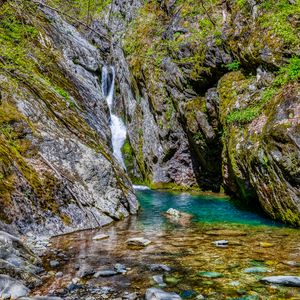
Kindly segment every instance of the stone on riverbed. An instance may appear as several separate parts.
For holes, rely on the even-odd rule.
[[[117,263],[117,264],[114,265],[114,268],[117,273],[121,274],[125,274],[127,272],[126,267],[125,265]]]
[[[59,261],[55,260],[51,260],[49,263],[49,264],[51,268],[55,268],[59,266],[60,265]]]
[[[145,299],[148,300],[179,300],[183,299],[177,294],[172,292],[166,292],[160,289],[156,288],[151,288],[146,291]]]
[[[171,270],[172,269],[168,266],[163,264],[151,264],[149,267],[151,271],[161,271],[170,272]]]
[[[151,278],[153,278],[154,282],[158,284],[160,287],[165,287],[166,285],[163,279],[163,275],[155,275]]]
[[[29,292],[29,289],[22,284],[23,283],[6,275],[0,275],[0,298],[3,299],[16,299],[20,297],[27,296]]]
[[[192,215],[187,213],[176,210],[177,209],[169,208],[164,215],[170,220],[177,223],[181,225],[188,225],[193,217]]]
[[[112,270],[103,270],[96,272],[94,275],[95,278],[102,277],[108,277],[113,276],[119,274],[116,271]]]
[[[280,285],[289,286],[300,287],[300,277],[294,276],[271,276],[269,277],[265,277],[260,280],[261,282],[265,283],[276,284]]]
[[[226,240],[217,240],[219,241],[214,241],[213,244],[214,244],[218,247],[226,247],[228,245],[228,241]]]
[[[136,238],[132,238],[127,240],[127,244],[133,246],[140,246],[144,247],[150,244],[151,242],[151,241],[142,237],[134,237]]]
[[[292,267],[300,267],[300,262],[292,261],[283,261],[283,263]]]
[[[216,272],[198,272],[198,275],[202,277],[213,278],[218,278],[223,277],[223,274]]]
[[[110,237],[108,236],[110,235],[103,234],[99,234],[95,236],[91,239],[98,241],[96,240],[102,240]]]
[[[246,273],[265,273],[270,272],[272,271],[264,267],[250,267],[248,268],[247,268],[243,271]]]

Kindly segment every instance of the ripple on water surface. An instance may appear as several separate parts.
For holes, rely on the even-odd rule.
[[[58,278],[53,274],[35,293],[47,293],[59,290],[62,294],[73,278],[79,277],[86,271],[94,272],[113,269],[115,264],[121,264],[128,268],[126,274],[95,278],[91,275],[81,279],[82,288],[67,294],[70,299],[85,299],[93,294],[94,299],[101,299],[97,288],[106,286],[115,288],[115,294],[108,294],[108,298],[124,297],[124,292],[136,292],[143,297],[147,288],[157,285],[152,277],[162,279],[165,285],[164,290],[178,292],[182,297],[194,299],[198,294],[203,294],[208,299],[299,299],[299,288],[269,286],[260,282],[261,277],[275,275],[300,275],[300,238],[298,230],[284,227],[252,212],[240,210],[223,196],[211,194],[195,195],[184,193],[172,193],[144,190],[137,192],[142,208],[139,215],[97,230],[84,231],[53,238],[51,253],[45,257],[45,265],[49,268],[49,260],[63,257],[58,268],[50,271],[63,272],[63,276]],[[194,222],[181,224],[171,222],[162,214],[171,207],[194,215]],[[133,248],[128,246],[126,240],[135,237],[143,237],[153,242],[144,248]],[[172,271],[166,272],[150,267],[154,264],[163,264],[171,267]],[[96,234],[108,235],[108,238],[101,240],[92,240]],[[216,241],[221,241],[221,247],[217,246]]]

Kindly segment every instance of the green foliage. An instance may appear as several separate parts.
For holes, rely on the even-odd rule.
[[[94,19],[98,17],[101,13],[112,1],[110,0],[71,0],[67,1],[63,0],[47,0],[48,4],[55,8],[59,8],[59,12],[60,11],[79,20],[89,23]],[[74,20],[69,20],[72,21]]]
[[[241,65],[239,61],[235,60],[234,61],[226,65],[226,68],[230,71],[235,71],[239,70]]]
[[[200,142],[205,140],[205,139],[202,133],[200,132],[198,132],[194,134],[192,138],[193,138],[193,141],[197,144]]]
[[[228,124],[233,123],[245,124],[250,122],[259,116],[261,108],[260,106],[255,106],[253,107],[247,107],[246,109],[242,110],[235,110],[228,115],[226,119],[226,120]]]
[[[23,70],[27,70],[32,68],[32,62],[29,56],[31,46],[36,38],[37,36],[37,30],[31,25],[26,23],[29,21],[23,16],[18,14],[14,8],[8,2],[1,6],[0,17],[0,48],[1,56],[0,67],[4,68],[8,70],[13,69],[17,66]],[[23,6],[25,10],[28,6],[26,1],[24,1]],[[4,60],[6,63],[2,64]]]
[[[300,77],[300,58],[298,57],[294,57],[289,60],[287,65],[286,65],[279,69],[278,75],[275,80],[274,83],[274,85],[279,86],[281,86],[291,81],[295,81],[299,79]]]
[[[246,4],[246,0],[236,0],[236,3],[239,8],[243,8]]]
[[[297,18],[299,18],[300,12],[300,0],[295,0],[293,5],[292,1],[285,0],[266,0],[261,3],[259,7],[264,12],[261,14],[260,21],[262,26],[271,30],[272,33],[281,38],[282,38],[285,43],[297,46],[299,43],[299,28]]]
[[[252,104],[246,108],[241,110],[235,110],[230,113],[226,118],[226,122],[230,124],[231,123],[246,124],[252,121],[261,114],[267,103],[277,94],[279,90],[287,84],[293,81],[299,80],[300,76],[300,58],[294,57],[289,60],[287,64],[280,68],[274,81],[272,85],[263,91],[261,98],[258,102]]]

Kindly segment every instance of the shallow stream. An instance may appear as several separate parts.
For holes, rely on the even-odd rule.
[[[300,299],[300,288],[273,286],[259,282],[263,276],[280,275],[300,275],[300,237],[299,230],[285,227],[253,212],[238,209],[226,196],[211,194],[192,194],[144,190],[137,192],[141,205],[141,210],[139,215],[97,230],[84,231],[53,238],[49,252],[45,258],[45,265],[48,271],[44,285],[34,292],[34,294],[55,294],[67,299],[110,299],[125,298],[133,300],[136,294],[141,299],[148,287],[159,286],[152,276],[163,275],[163,290],[179,293],[183,298],[201,298],[201,294],[207,299]],[[191,222],[178,222],[173,219],[166,218],[164,214],[170,207],[189,213],[194,216]],[[126,273],[96,278],[92,275],[98,270],[114,270],[115,264],[123,264],[127,269]],[[133,248],[127,245],[126,241],[134,237],[143,237],[152,241],[147,247]],[[161,270],[152,264],[164,264],[172,269],[168,272]],[[99,233],[107,234],[108,238],[96,241],[92,238]],[[224,247],[216,246],[213,242],[225,239],[229,244]],[[48,263],[52,260],[57,260],[59,265],[51,268]]]

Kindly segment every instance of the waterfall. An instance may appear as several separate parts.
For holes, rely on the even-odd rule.
[[[113,153],[116,158],[123,168],[126,169],[121,149],[123,146],[126,139],[126,128],[121,118],[114,114],[113,113],[114,88],[115,84],[115,71],[113,67],[103,66],[102,71],[102,91],[103,95],[106,99],[109,108],[110,114],[110,127],[112,135],[112,141]]]

